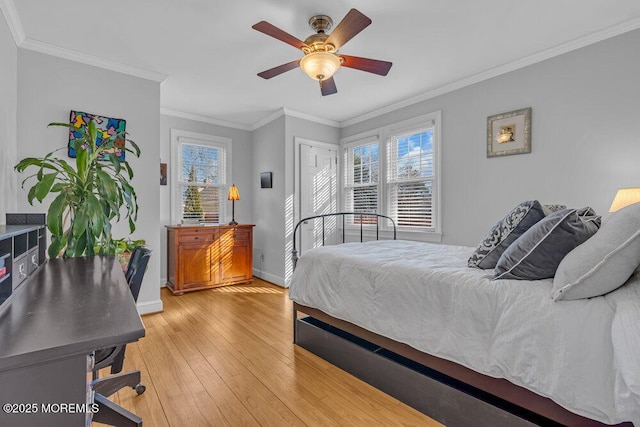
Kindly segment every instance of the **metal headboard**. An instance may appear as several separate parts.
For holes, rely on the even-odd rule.
[[[301,219],[295,226],[293,236],[293,246],[292,253],[293,269],[295,269],[298,258],[298,253],[296,243],[296,236],[300,225],[310,220],[321,218],[322,220],[322,246],[325,246],[325,218],[341,216],[342,220],[342,243],[345,243],[345,218],[347,215],[351,215],[360,219],[360,242],[363,242],[363,223],[362,219],[365,217],[375,217],[376,240],[379,240],[379,218],[383,218],[391,222],[393,229],[393,240],[396,240],[396,225],[394,220],[390,217],[385,215],[374,213],[346,212],[338,212],[336,213],[332,213],[312,216]]]

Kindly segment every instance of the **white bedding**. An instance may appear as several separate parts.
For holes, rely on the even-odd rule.
[[[410,345],[424,352],[453,361],[489,376],[503,378],[553,400],[570,411],[609,424],[630,421],[640,427],[640,288],[640,277],[634,276],[628,284],[606,296],[584,300],[552,302],[552,279],[538,281],[490,280],[491,271],[468,268],[466,262],[474,248],[393,240],[322,247],[307,251],[297,263],[289,293],[291,299],[384,336]]]

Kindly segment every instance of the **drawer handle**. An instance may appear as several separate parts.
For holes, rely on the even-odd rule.
[[[20,276],[26,276],[26,274],[24,270],[25,268],[25,264],[23,263],[19,265],[19,270]]]

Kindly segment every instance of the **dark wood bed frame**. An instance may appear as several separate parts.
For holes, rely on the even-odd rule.
[[[427,354],[410,346],[374,333],[348,322],[333,317],[320,310],[293,302],[293,339],[294,343],[312,352],[448,426],[484,425],[523,426],[541,425],[546,426],[564,425],[569,426],[601,427],[607,425],[570,412],[549,399],[503,379],[486,376],[456,363]],[[343,219],[343,238],[344,243],[344,216],[354,214],[345,212],[306,218],[300,221],[294,229],[293,254],[294,269],[298,258],[296,247],[296,233],[301,222],[322,218],[324,246],[324,221],[327,216],[341,215]],[[390,221],[393,225],[393,239],[396,237],[395,224],[391,218],[377,214],[358,214],[360,221],[360,241],[363,237],[362,216],[376,216],[376,240],[378,236],[378,217]],[[633,423],[627,422],[616,426],[632,427]]]

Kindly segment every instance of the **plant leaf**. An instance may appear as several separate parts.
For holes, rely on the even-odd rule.
[[[88,124],[88,136],[90,140],[92,151],[96,151],[97,134],[97,130],[95,120],[91,119]]]
[[[51,242],[48,248],[48,254],[49,258],[57,258],[60,254],[61,248],[62,250],[61,240],[58,236],[54,235],[53,235],[51,239]]]
[[[51,204],[48,210],[47,217],[47,226],[52,235],[59,236],[63,233],[62,228],[62,224],[63,214],[67,205],[66,202],[66,196],[64,193],[60,193],[54,200]]]
[[[64,189],[69,185],[64,183],[58,182],[53,185],[50,191],[52,193],[60,192],[64,190]]]
[[[77,173],[79,177],[82,182],[86,182],[87,172],[87,168],[89,153],[87,149],[82,147],[76,151],[76,165]]]
[[[43,175],[39,182],[33,187],[35,190],[34,194],[38,201],[42,202],[44,198],[48,195],[54,183],[58,173],[52,173]]]
[[[81,209],[75,212],[75,215],[73,219],[73,228],[72,233],[75,239],[79,240],[86,233],[88,226],[89,218],[87,214],[87,210],[85,206],[85,209]]]
[[[137,156],[135,157],[140,157],[140,151],[141,153],[139,146],[132,140],[128,139],[126,140],[133,148],[133,150],[126,150],[135,154]],[[125,146],[126,148],[126,145]]]
[[[22,160],[14,167],[15,171],[22,173],[27,167],[32,166],[39,166],[42,162],[42,160],[38,158],[26,158]]]
[[[87,210],[91,219],[91,231],[94,237],[98,237],[102,234],[104,218],[103,208],[99,200],[95,196],[94,194],[89,194],[87,197]]]
[[[28,193],[28,201],[30,205],[33,205],[33,201],[35,197],[36,187],[35,185],[31,187]]]

